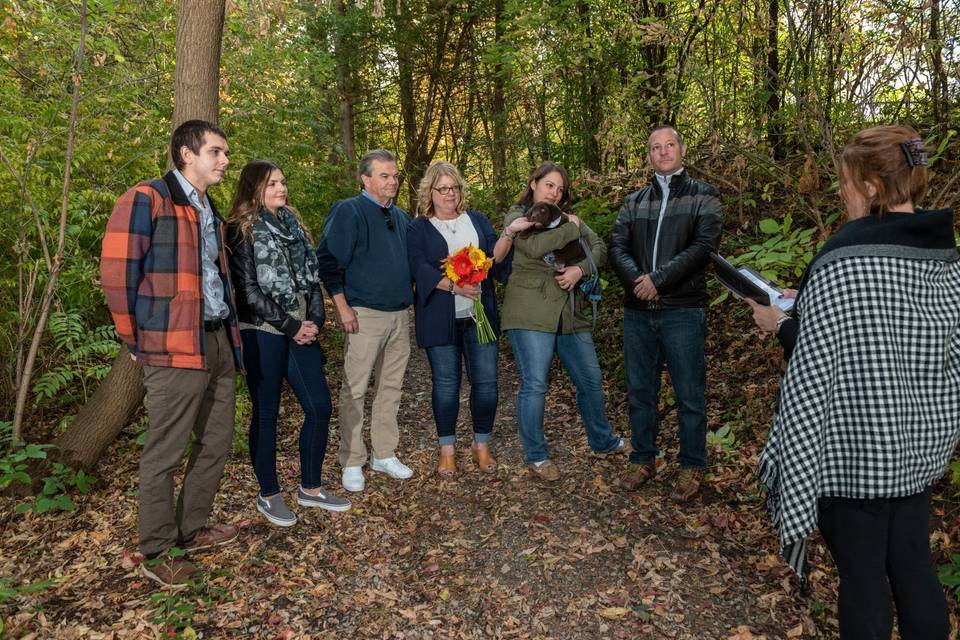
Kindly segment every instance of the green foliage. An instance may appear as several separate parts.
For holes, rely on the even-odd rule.
[[[938,567],[938,575],[940,583],[945,587],[952,591],[958,602],[960,602],[960,553],[951,553],[949,562],[942,564]]]
[[[720,452],[725,461],[730,459],[735,453],[734,446],[736,441],[736,437],[732,429],[730,424],[725,424],[715,431],[707,431],[707,447],[712,450]]]
[[[954,497],[960,497],[960,461],[955,461],[950,463],[949,470],[950,468],[950,484]]]
[[[20,441],[15,441],[12,437],[12,423],[8,421],[0,421],[0,451],[4,452],[0,460],[0,490],[5,490],[15,482],[26,485],[30,485],[32,480],[28,472],[30,465],[29,461],[44,460],[47,456],[47,450],[51,446],[32,443],[28,444]]]
[[[0,606],[20,595],[36,593],[48,588],[54,584],[54,579],[48,579],[32,583],[26,583],[15,586],[14,587],[11,580],[6,578],[0,578]],[[2,633],[2,620],[0,620],[0,633]]]
[[[781,222],[771,218],[761,219],[758,223],[758,229],[765,237],[759,242],[751,243],[744,252],[733,255],[730,259],[731,264],[750,266],[767,278],[783,286],[795,286],[807,265],[812,259],[821,244],[816,238],[816,229],[812,228],[801,229],[794,226],[792,215],[786,214]],[[725,289],[711,302],[711,306],[718,304],[729,298],[729,292]],[[835,221],[836,215],[827,220],[830,225]]]
[[[167,592],[161,591],[150,595],[150,601],[152,608],[151,621],[156,624],[163,625],[178,638],[197,638],[196,634],[191,626],[195,610],[191,595],[182,591],[175,591]],[[191,587],[185,591],[192,591]]]
[[[812,228],[802,229],[793,227],[793,217],[788,213],[781,222],[771,218],[761,219],[758,224],[758,229],[767,237],[761,243],[750,245],[747,251],[734,257],[732,263],[738,265],[750,265],[765,277],[780,282],[793,282],[801,276],[806,266],[813,257],[817,248],[817,243],[814,236],[817,230]]]
[[[109,371],[111,362],[120,350],[116,332],[112,325],[105,325],[88,332],[79,313],[56,312],[51,315],[48,326],[60,364],[48,369],[37,378],[33,390],[38,402],[57,398],[61,403],[76,399],[77,395],[72,389],[79,384],[82,399],[87,399],[92,383],[102,380]]]
[[[52,463],[48,474],[41,479],[39,493],[17,505],[15,512],[19,514],[30,512],[41,514],[54,510],[72,511],[77,507],[68,494],[74,489],[85,495],[96,481],[95,477],[80,470],[74,470],[61,463]],[[29,473],[31,465],[47,459],[51,445],[21,442],[12,438],[12,423],[4,420],[0,425],[0,451],[4,452],[0,458],[0,490],[6,489],[16,482],[30,487],[34,482]]]

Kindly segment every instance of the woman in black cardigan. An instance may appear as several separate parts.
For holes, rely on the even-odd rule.
[[[448,162],[436,162],[427,169],[418,189],[419,214],[407,230],[407,245],[410,270],[415,280],[415,329],[418,346],[426,350],[432,373],[432,405],[440,448],[437,472],[441,477],[451,477],[456,474],[455,450],[461,371],[465,362],[471,386],[470,406],[474,430],[472,453],[475,462],[482,472],[493,472],[498,464],[491,455],[489,445],[498,399],[497,378],[499,325],[493,280],[505,281],[510,271],[509,255],[514,235],[532,224],[525,219],[514,222],[499,238],[485,215],[466,208],[466,185],[458,169]],[[478,285],[457,285],[444,275],[442,263],[446,257],[468,245],[478,247],[495,261],[487,280]],[[494,340],[484,344],[479,343],[472,313],[473,301],[479,297],[495,334]]]
[[[276,526],[293,526],[297,518],[283,500],[276,470],[276,429],[283,379],[289,383],[304,410],[304,420],[299,437],[301,480],[295,501],[302,506],[338,511],[349,510],[350,502],[321,488],[321,471],[327,443],[332,404],[324,372],[324,355],[316,339],[324,321],[324,302],[318,273],[319,267],[312,243],[297,211],[288,206],[286,180],[281,169],[271,161],[259,160],[247,164],[242,171],[229,219],[230,267],[236,295],[247,383],[252,403],[249,447],[251,459],[260,488],[256,508]]]

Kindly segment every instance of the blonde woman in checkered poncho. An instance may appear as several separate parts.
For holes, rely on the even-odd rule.
[[[914,208],[926,188],[927,153],[917,132],[906,126],[883,126],[860,131],[842,150],[840,192],[850,220],[826,243],[808,267],[799,287],[796,318],[787,318],[779,309],[752,304],[757,326],[776,333],[789,360],[778,411],[759,465],[758,475],[768,489],[767,507],[779,535],[784,555],[805,581],[805,537],[818,527],[839,570],[839,631],[842,639],[890,638],[895,604],[902,639],[945,639],[950,631],[946,604],[929,548],[931,484],[944,473],[960,434],[960,256],[954,241],[953,211]]]

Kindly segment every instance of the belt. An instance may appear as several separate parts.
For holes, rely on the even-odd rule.
[[[203,324],[204,331],[209,332],[213,332],[218,330],[224,326],[224,319],[216,319],[214,320],[205,320]]]

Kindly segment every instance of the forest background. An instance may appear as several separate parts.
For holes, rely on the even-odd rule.
[[[455,163],[467,177],[470,206],[488,214],[496,228],[532,167],[548,158],[571,169],[576,211],[605,237],[624,197],[650,179],[644,151],[647,133],[657,123],[672,123],[686,136],[690,171],[722,190],[725,222],[721,251],[793,285],[819,244],[842,223],[837,181],[839,149],[855,131],[873,124],[897,122],[915,125],[931,149],[931,187],[924,206],[956,206],[960,201],[960,5],[946,0],[333,0],[216,0],[198,3],[197,22],[222,10],[222,49],[219,60],[219,122],[229,136],[232,167],[225,182],[211,194],[226,212],[240,167],[252,158],[273,158],[285,168],[292,200],[316,235],[332,203],[356,192],[355,161],[369,147],[395,149],[405,177],[399,203],[415,214],[414,191],[427,165],[441,159]],[[142,426],[138,405],[114,406],[119,393],[95,393],[115,363],[125,362],[103,302],[97,269],[101,233],[116,197],[135,182],[163,174],[174,106],[178,3],[162,0],[0,1],[0,364],[0,489],[21,494],[17,515],[71,509],[76,495],[89,489],[95,463],[118,429],[102,433],[94,450],[70,453],[63,438],[86,439],[98,424]],[[615,281],[604,297],[605,315],[596,339],[613,383],[623,379],[617,319],[619,294]],[[765,425],[739,423],[714,436],[714,442],[761,442]],[[944,585],[960,585],[960,558],[948,544],[941,551]],[[743,311],[713,287],[713,308],[742,317]],[[944,497],[960,491],[960,464],[954,463]],[[24,585],[0,576],[0,600]]]

